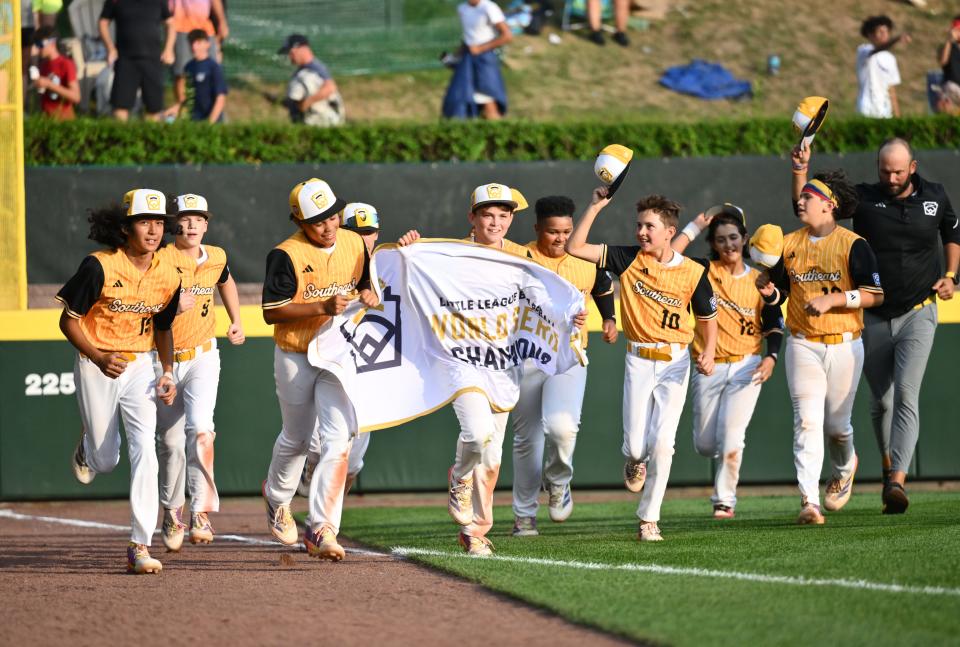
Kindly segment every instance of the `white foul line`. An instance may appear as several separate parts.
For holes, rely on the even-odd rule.
[[[93,521],[46,516],[21,514],[8,509],[0,509],[0,518],[25,521],[32,521],[76,527],[97,529],[122,532],[129,531],[130,527]],[[283,547],[284,545],[277,541],[260,539],[232,534],[220,534],[215,537],[221,540],[251,545]],[[382,557],[387,555],[383,553],[354,548],[345,548],[346,552],[359,555],[378,556]],[[158,529],[154,534],[160,534]]]
[[[897,593],[952,596],[960,596],[960,589],[936,586],[916,586],[873,582],[865,580],[812,578],[696,568],[667,566],[654,564],[613,564],[498,555],[484,557],[409,547],[394,547],[390,552],[397,557],[454,557],[511,563],[599,571],[619,571],[740,580],[750,582],[780,584],[799,586],[834,587],[890,593]]]

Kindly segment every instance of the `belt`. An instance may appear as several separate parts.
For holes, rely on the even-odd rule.
[[[629,345],[631,346],[630,351],[639,357],[657,361],[666,361],[668,362],[673,360],[672,351],[672,345],[668,344],[660,347],[652,347],[642,346],[636,343],[631,342]],[[681,344],[675,344],[681,350],[687,347]]]
[[[119,354],[122,360],[128,362],[132,362],[136,360],[138,353],[134,352],[122,351],[104,351],[110,353],[115,353]],[[80,353],[80,357],[84,359],[89,360],[90,358],[84,354]]]
[[[203,353],[214,349],[216,346],[214,339],[211,339],[203,344],[194,348],[176,352],[174,354],[174,361],[179,362],[183,362],[188,361]]]
[[[918,311],[928,305],[934,304],[936,301],[936,296],[930,296],[918,304],[911,309]]]
[[[861,338],[861,331],[851,333],[850,339],[846,339],[843,333],[837,334],[832,334],[809,336],[802,337],[803,340],[816,343],[822,343],[828,345],[834,345],[843,343],[847,341],[852,341]]]
[[[735,363],[740,361],[744,359],[745,355],[731,355],[733,356],[719,357],[715,358],[714,361],[715,364],[724,364]]]

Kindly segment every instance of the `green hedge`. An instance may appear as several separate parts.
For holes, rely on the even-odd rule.
[[[394,124],[359,125],[335,129],[321,129],[283,124],[231,124],[214,126],[187,122],[164,124],[137,122],[124,124],[107,120],[80,120],[64,123],[38,118],[27,119],[25,159],[28,165],[134,165],[184,163],[199,164],[268,163],[486,161],[517,161],[591,159],[609,142],[631,146],[639,157],[718,156],[741,154],[784,154],[797,140],[789,121],[782,119],[688,123],[586,123],[558,124],[517,121],[491,122],[443,122],[426,125]],[[829,153],[874,150],[883,139],[895,135],[906,136],[920,149],[956,148],[960,139],[960,119],[939,116],[886,120],[863,120],[829,121],[817,141],[818,149]]]

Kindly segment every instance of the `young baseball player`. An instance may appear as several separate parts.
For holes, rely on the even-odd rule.
[[[565,521],[571,514],[573,506],[570,484],[573,474],[573,456],[579,425],[587,375],[586,366],[576,365],[563,374],[549,376],[531,367],[525,367],[520,386],[520,396],[513,413],[514,442],[513,447],[514,478],[513,483],[514,536],[534,536],[539,534],[536,525],[539,492],[542,487],[549,493],[549,517],[556,522]],[[573,228],[574,203],[568,196],[550,196],[539,199],[535,204],[536,220],[534,227],[537,239],[527,244],[533,261],[552,270],[570,282],[585,295],[591,294],[602,317],[604,342],[613,343],[617,338],[612,282],[608,273],[587,262],[566,254],[564,246]],[[585,350],[587,343],[587,330],[582,330],[582,345]]]
[[[242,344],[245,338],[240,320],[240,306],[236,284],[230,273],[225,251],[218,247],[202,244],[210,216],[206,199],[193,193],[176,197],[175,243],[162,248],[157,254],[180,270],[183,292],[193,298],[194,304],[175,318],[173,326],[174,344],[174,378],[179,390],[172,406],[158,410],[158,458],[160,462],[160,502],[164,509],[161,537],[169,551],[180,551],[186,529],[181,519],[181,510],[185,500],[185,485],[188,480],[191,495],[189,537],[192,544],[211,543],[215,535],[207,513],[219,511],[219,499],[214,479],[214,409],[216,404],[220,369],[220,360],[215,334],[214,289],[218,290],[231,321],[226,337],[234,345]]]
[[[857,194],[841,170],[817,175],[802,187],[796,211],[805,227],[784,236],[781,260],[758,278],[757,285],[767,302],[779,305],[789,296],[786,321],[791,333],[786,350],[786,373],[794,411],[794,458],[801,495],[801,509],[797,521],[801,524],[823,524],[825,520],[820,507],[819,479],[824,457],[824,434],[828,437],[832,476],[827,485],[823,507],[832,511],[841,509],[850,498],[858,460],[854,448],[851,414],[864,360],[861,336],[863,325],[862,309],[882,305],[884,297],[874,253],[863,238],[836,224],[838,219],[850,217],[857,204]]]
[[[297,529],[289,508],[304,466],[313,433],[319,422],[322,450],[311,484],[304,542],[309,556],[336,561],[344,558],[345,552],[337,541],[350,449],[358,430],[353,406],[337,377],[308,363],[307,349],[319,328],[333,316],[342,313],[357,291],[362,302],[370,308],[379,303],[369,288],[369,259],[362,238],[353,232],[340,230],[339,214],[345,206],[325,181],[314,178],[297,184],[290,193],[291,218],[299,230],[268,253],[262,304],[265,322],[274,325],[276,387],[283,425],[275,444],[269,470],[263,488],[270,531],[280,542],[291,546],[297,542]]]
[[[457,541],[469,555],[487,556],[492,553],[492,543],[486,536],[493,524],[493,494],[499,474],[502,456],[502,448],[509,411],[494,410],[484,394],[473,391],[461,394],[452,403],[460,425],[455,461],[448,474],[449,484],[448,512],[461,527]],[[515,212],[528,207],[521,193],[499,182],[477,186],[471,197],[471,207],[467,217],[473,231],[466,240],[512,253],[525,258],[531,258],[530,249],[505,239]],[[516,389],[522,373],[522,366],[507,371],[492,373],[508,388]],[[415,242],[421,235],[411,230],[398,241],[401,246]],[[583,311],[574,322],[579,327],[584,324],[587,315]],[[463,364],[462,371],[477,371],[482,369]],[[452,377],[469,382],[469,377],[461,376]]]
[[[714,518],[733,519],[736,502],[736,493],[746,434],[762,385],[772,374],[780,351],[783,335],[783,320],[779,307],[765,304],[755,284],[760,271],[745,264],[743,258],[748,240],[744,212],[736,205],[726,204],[700,214],[673,239],[672,248],[682,254],[689,244],[705,229],[711,252],[710,259],[692,259],[704,266],[717,302],[718,337],[713,375],[694,373],[692,381],[693,403],[693,440],[697,453],[716,460],[714,493],[711,498]],[[699,355],[706,343],[698,330],[693,343],[694,355]],[[765,356],[760,357],[763,338],[767,340]]]
[[[566,243],[567,252],[617,274],[621,282],[621,312],[628,348],[625,365],[623,416],[624,431],[625,485],[632,492],[642,492],[638,508],[640,541],[663,541],[658,522],[672,462],[677,427],[685,399],[690,368],[688,345],[695,337],[689,314],[692,309],[703,339],[703,346],[695,361],[696,369],[706,376],[713,373],[717,339],[716,304],[705,268],[671,249],[670,243],[677,230],[680,205],[659,195],[644,196],[637,204],[637,246],[613,246],[587,243],[589,232],[600,211],[609,204],[607,187],[594,190],[592,201]]]
[[[340,228],[358,233],[363,240],[368,255],[371,256],[379,235],[379,215],[374,206],[364,203],[348,203],[340,215]],[[354,441],[349,454],[345,493],[349,493],[364,465],[363,459],[370,443],[370,433],[360,433]],[[305,497],[309,494],[310,483],[322,449],[318,428],[313,435],[309,452],[298,488],[298,494]]]
[[[167,214],[164,193],[150,189],[134,189],[125,195],[122,207],[115,205],[90,213],[90,238],[108,248],[89,255],[55,297],[65,306],[60,318],[60,329],[77,351],[74,373],[83,434],[71,460],[74,473],[79,482],[89,484],[97,473],[110,473],[119,462],[121,440],[118,427],[122,418],[130,463],[130,500],[132,512],[132,531],[127,553],[127,571],[134,573],[160,573],[163,565],[148,554],[158,515],[157,459],[155,440],[158,398],[168,407],[178,394],[173,378],[173,342],[171,327],[179,302],[180,279],[175,267],[163,261],[156,252],[162,240]],[[162,369],[159,379],[154,371],[153,349],[155,345]]]

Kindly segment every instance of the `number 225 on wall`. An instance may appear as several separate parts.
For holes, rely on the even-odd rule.
[[[25,396],[43,396],[70,395],[74,393],[76,389],[74,380],[74,376],[72,372],[64,373],[47,373],[43,374],[33,373],[26,375],[25,380]]]

